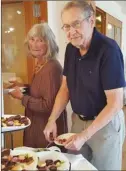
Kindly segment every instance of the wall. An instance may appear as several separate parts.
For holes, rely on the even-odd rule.
[[[67,1],[48,1],[48,22],[54,33],[56,37],[56,40],[59,46],[59,54],[58,59],[63,67],[64,63],[64,58],[65,48],[67,44],[67,40],[63,31],[61,28],[62,27],[61,16],[61,11],[63,7],[66,2]],[[68,124],[69,122],[68,128],[70,131],[71,123],[71,115],[72,111],[70,103],[67,105],[68,119]]]
[[[48,22],[54,33],[56,37],[56,39],[60,49],[59,56],[58,58],[62,65],[63,67],[64,61],[64,55],[67,39],[66,41],[65,35],[62,29],[61,30],[62,25],[61,18],[61,11],[63,7],[66,2],[67,1],[48,1]]]
[[[61,18],[61,11],[65,3],[68,3],[65,1],[48,1],[48,20],[49,24],[53,31],[56,37],[56,40],[58,44],[60,49],[59,58],[58,58],[60,62],[62,65],[63,67],[64,59],[64,55],[65,49],[67,42],[65,35],[61,28],[62,27]],[[121,10],[121,8],[116,2],[112,1],[96,1],[96,6],[97,6],[106,12],[123,22],[122,39],[122,49],[124,56],[125,58],[126,56],[126,14],[124,14]],[[69,113],[68,117],[69,123],[69,130],[70,128],[71,123],[70,120],[71,114],[72,112],[70,104],[68,104],[67,109],[68,113]]]

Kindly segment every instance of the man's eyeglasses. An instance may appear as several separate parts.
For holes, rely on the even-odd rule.
[[[67,32],[71,29],[69,28],[72,27],[75,29],[79,29],[81,26],[81,24],[82,22],[92,16],[89,16],[85,18],[80,21],[79,20],[74,22],[73,23],[69,25],[70,24],[64,24],[62,27],[62,29],[66,32]]]

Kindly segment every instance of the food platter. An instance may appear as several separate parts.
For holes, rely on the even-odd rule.
[[[37,162],[38,164],[38,159],[36,153],[33,152],[28,150],[14,150],[4,149],[1,154],[1,159],[2,171],[11,170],[9,171],[14,171],[19,170],[17,171],[30,170],[36,170]]]
[[[58,170],[69,170],[70,164],[68,158],[62,153],[54,151],[43,151],[45,152],[37,153],[38,159],[38,164],[37,166],[38,170],[41,169],[47,170],[51,170],[50,167],[54,167],[51,169]]]
[[[15,149],[13,150],[6,149],[2,151],[2,158],[1,162],[2,166],[2,171],[10,170],[11,171],[18,170],[22,171],[27,170],[39,170],[50,171],[69,170],[70,164],[68,158],[62,153],[54,151],[43,151],[36,153],[32,151],[27,149],[23,150],[23,149],[17,150]]]
[[[1,117],[1,125],[2,123],[1,131],[2,133],[7,132],[21,130],[27,128],[29,125],[30,127],[31,122],[30,119],[24,116],[20,115],[5,115]]]
[[[81,170],[98,170],[90,163],[80,154],[76,155],[65,153],[64,153],[53,151],[55,146],[53,146],[53,150],[48,151],[44,151],[36,152],[36,149],[27,147],[18,147],[13,150],[5,149],[3,150],[8,150],[10,151],[9,155],[10,153],[9,157],[6,158],[7,155],[8,157],[7,153],[3,155],[3,151],[1,154],[1,165],[2,171],[25,171],[29,170],[30,171],[34,170],[38,171],[40,170],[49,171],[59,171]],[[18,161],[16,165],[12,168],[14,169],[3,169],[3,168],[6,163],[6,159],[7,160],[15,162]],[[18,158],[18,154],[21,161],[24,154],[26,156],[29,158],[29,161],[25,162],[19,162]],[[50,169],[50,165],[48,168],[45,168],[45,163],[50,164],[53,166],[55,165],[53,165],[54,162],[57,163],[57,168],[53,167],[52,166],[52,170]],[[11,163],[14,164],[16,163]],[[3,157],[4,155],[4,159]],[[39,169],[38,167],[39,165]],[[23,159],[24,161],[24,158]],[[33,161],[35,162],[32,162]],[[53,163],[52,162],[53,160]],[[9,163],[10,165],[10,162]]]

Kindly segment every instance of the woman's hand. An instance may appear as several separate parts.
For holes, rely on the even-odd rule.
[[[23,87],[24,85],[25,84],[18,82],[17,80],[15,81],[10,81],[8,82],[12,84],[11,85],[7,87],[9,88],[13,88],[17,86],[19,87]]]
[[[23,96],[24,96],[19,87],[15,86],[17,87],[13,87],[14,90],[13,91],[9,93],[12,97],[17,99],[22,100]]]

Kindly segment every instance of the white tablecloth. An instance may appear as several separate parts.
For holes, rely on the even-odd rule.
[[[64,153],[64,155],[68,158],[71,163],[71,170],[97,170],[94,166],[85,159],[81,154],[77,155],[70,154]]]

